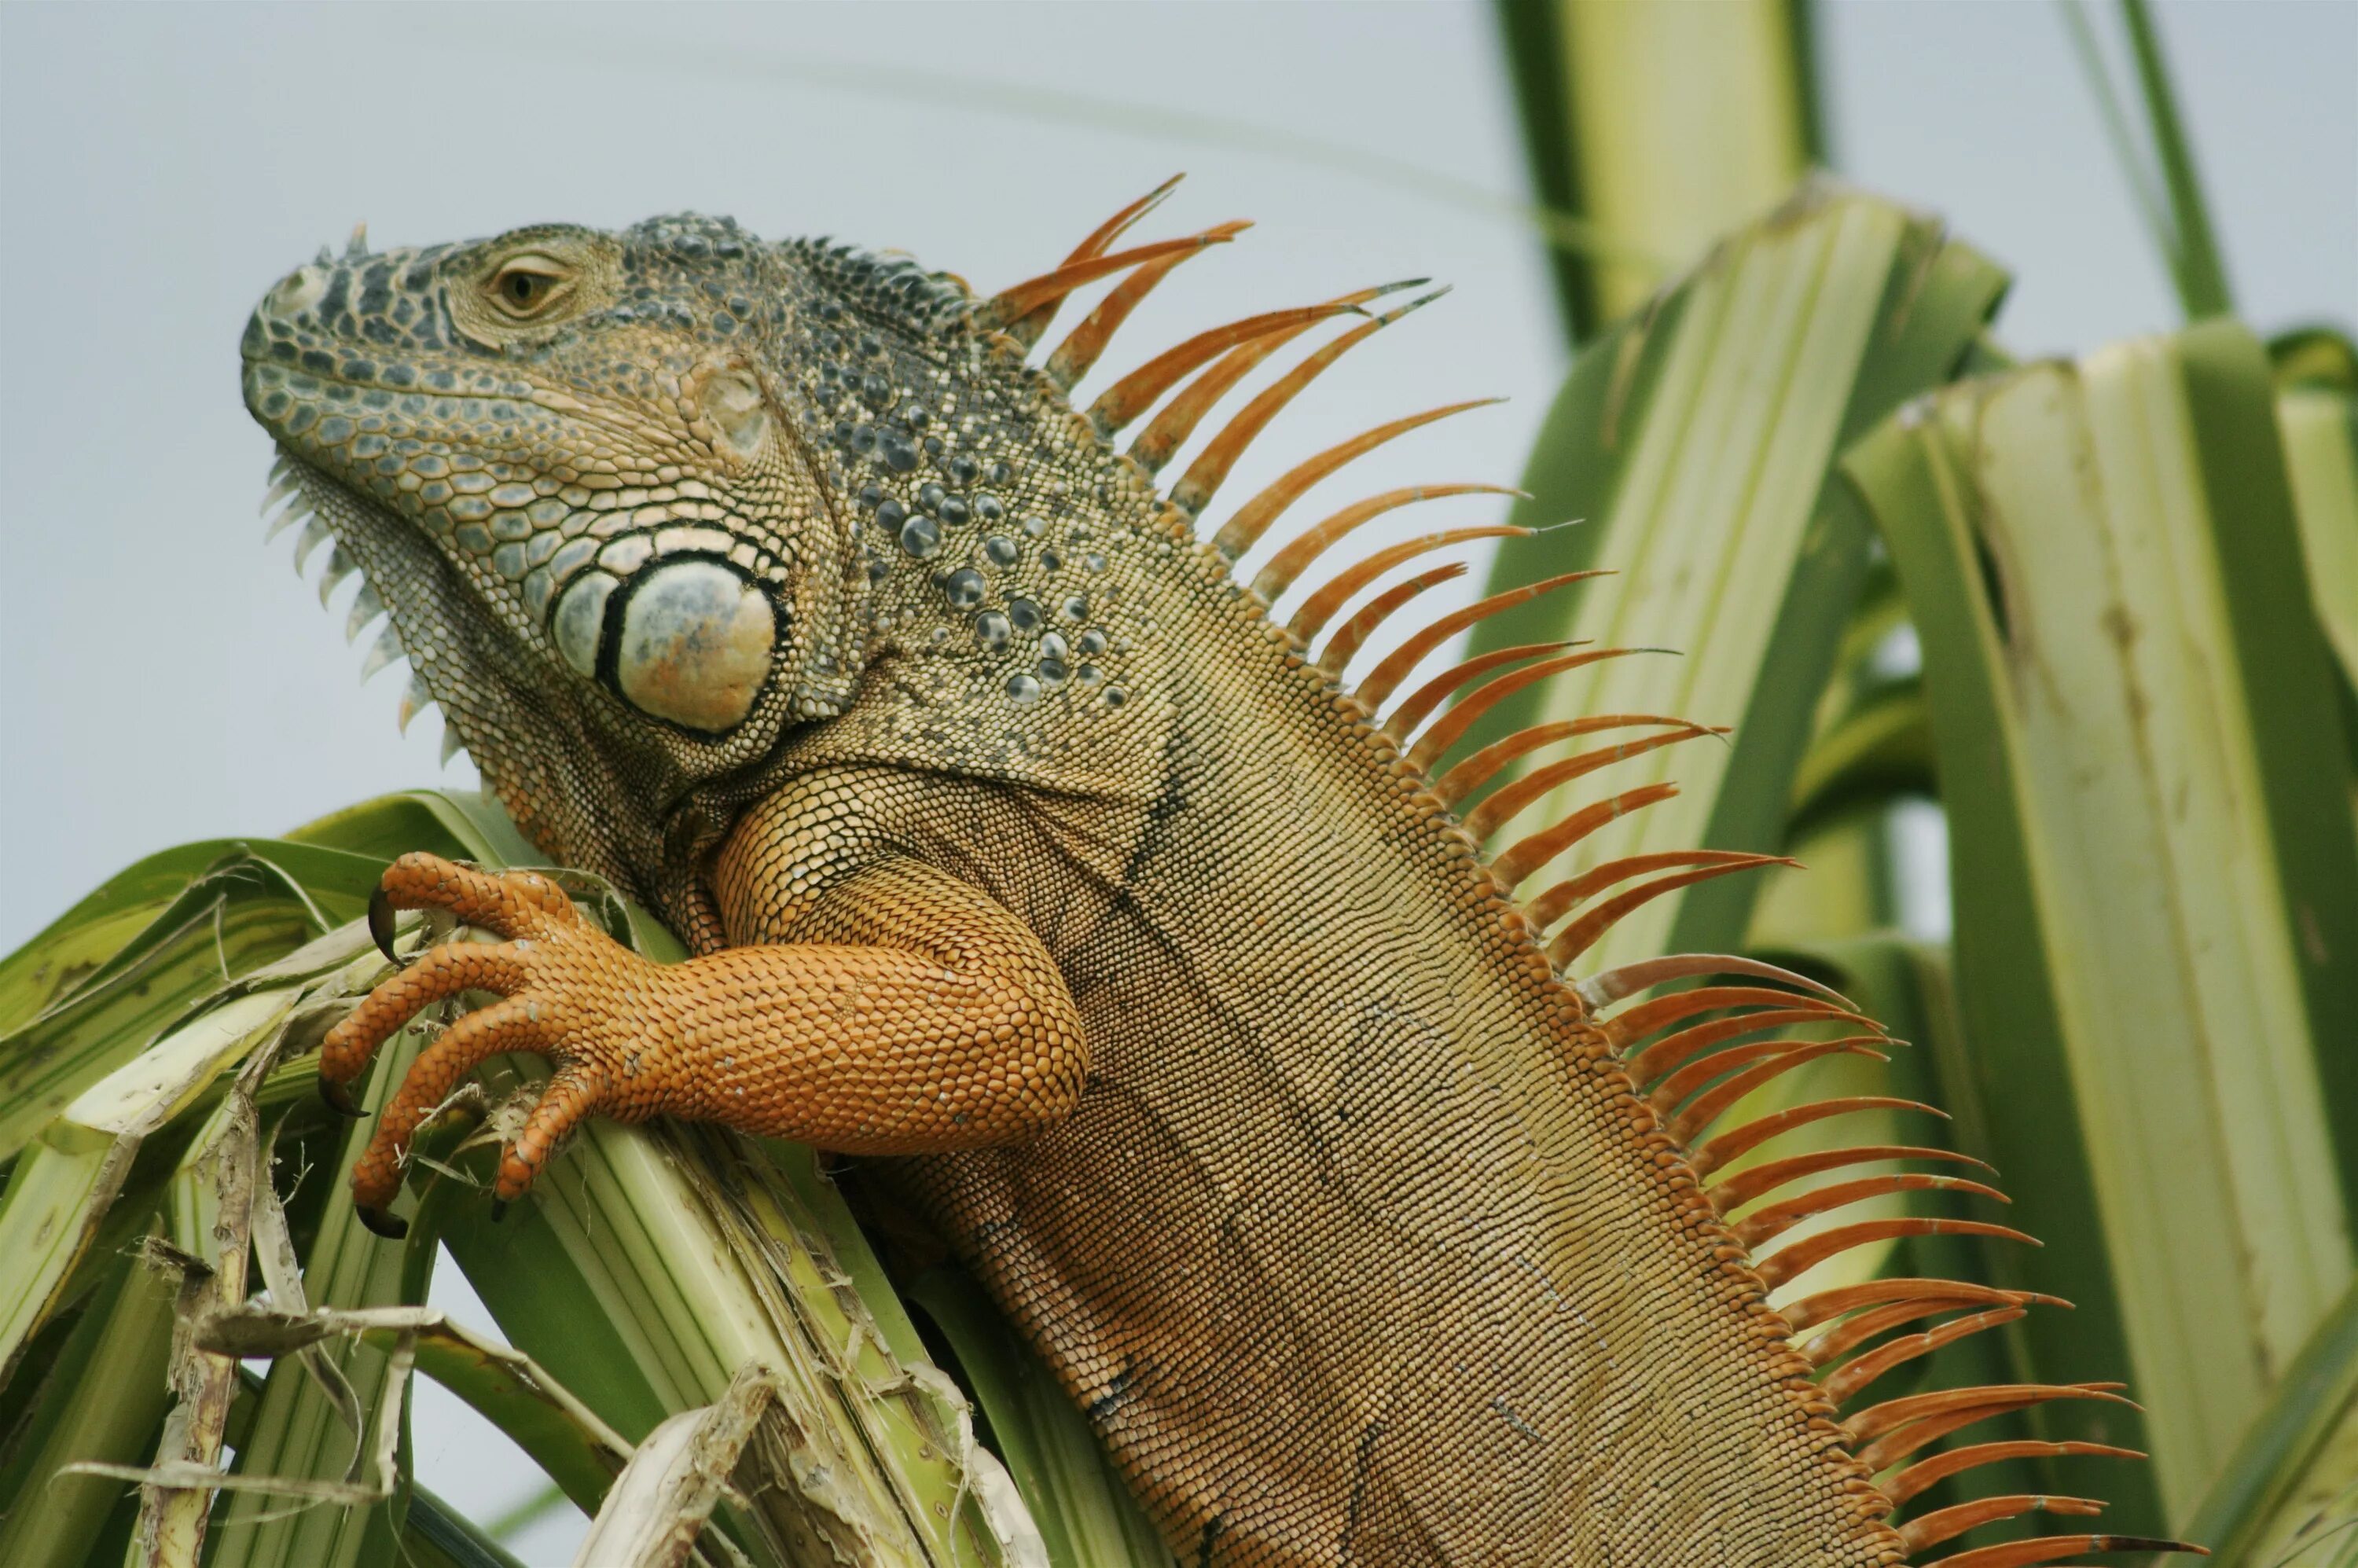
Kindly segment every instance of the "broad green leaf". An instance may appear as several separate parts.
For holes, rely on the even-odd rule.
[[[1639,306],[1660,284],[1668,266],[1700,253],[1726,229],[1770,208],[1818,157],[1808,32],[1802,0],[1729,0],[1710,6],[1628,4],[1626,0],[1499,0],[1498,11],[1539,196],[1611,238],[1615,249],[1601,255],[1560,249],[1553,255],[1567,324],[1576,341]]]
[[[2358,399],[2346,393],[2320,387],[2295,387],[2281,395],[2278,413],[2303,554],[2314,607],[2351,691],[2358,694]]]
[[[67,981],[60,994],[42,997],[19,1026],[0,1038],[0,1159],[9,1158],[77,1096],[185,1020],[203,1000],[360,913],[382,865],[336,850],[268,840],[222,840],[163,853],[135,865],[0,966],[27,983],[19,999],[31,1001],[44,974]],[[141,927],[119,943],[123,924],[136,919]]]
[[[84,1091],[47,1128],[15,1169],[0,1199],[0,1256],[10,1260],[0,1291],[0,1375],[12,1366],[26,1339],[57,1306],[66,1279],[97,1233],[144,1140],[195,1100],[212,1080],[280,1028],[296,1002],[296,991],[265,990],[233,1000],[179,1029]]]
[[[2317,1328],[2212,1481],[2190,1524],[2190,1535],[2214,1545],[2217,1560],[2226,1563],[2284,1564],[2288,1568],[2344,1563],[2358,1547],[2358,1286],[2354,1286]]]
[[[46,1377],[30,1421],[13,1436],[10,1456],[0,1471],[0,1561],[16,1568],[71,1568],[85,1562],[90,1545],[124,1489],[118,1479],[65,1473],[67,1465],[84,1463],[132,1464],[144,1457],[166,1410],[165,1368],[173,1331],[174,1281],[138,1255],[115,1259]]]
[[[426,1487],[413,1486],[405,1519],[400,1558],[404,1568],[527,1568],[488,1531],[479,1528]]]
[[[1476,631],[1475,652],[1577,636],[1607,646],[1670,645],[1684,656],[1632,655],[1561,675],[1503,704],[1473,738],[1479,742],[1531,721],[1609,713],[1653,713],[1736,727],[1728,746],[1694,741],[1658,750],[1547,795],[1498,832],[1497,845],[1608,795],[1643,784],[1676,780],[1682,793],[1590,838],[1528,882],[1533,892],[1621,855],[1699,847],[1781,851],[1792,781],[1869,560],[1869,531],[1855,515],[1824,503],[1832,464],[1844,441],[1955,369],[2004,286],[2003,274],[1931,221],[1866,195],[1819,185],[1720,246],[1691,276],[1582,353],[1543,427],[1515,521],[1536,525],[1582,518],[1580,526],[1506,542],[1491,576],[1495,590],[1584,567],[1617,572],[1487,620]],[[1727,951],[1742,938],[1756,878],[1734,876],[1660,898],[1628,915],[1580,963],[1585,969],[1677,950]]]
[[[288,832],[288,840],[338,849],[383,862],[418,850],[488,860],[505,864],[535,864],[544,862],[496,805],[476,791],[414,790],[382,796],[331,814]]]
[[[2020,1224],[2055,1244],[2012,1265],[2008,1279],[2078,1303],[2027,1327],[2035,1366],[2050,1380],[2129,1377],[2144,1407],[2162,1499],[2180,1518],[2351,1274],[2350,1163],[2358,1152],[2358,1066],[2341,1047],[2358,1005],[2358,872],[2338,717],[2303,576],[2265,357],[2242,328],[2222,323],[1964,384],[1915,406],[1852,451],[1844,466],[1893,551],[1920,631],[1952,843],[1962,1004],[1991,1118],[1986,1150],[2008,1176]],[[2049,1427],[2122,1431],[2115,1415],[2050,1406]]]

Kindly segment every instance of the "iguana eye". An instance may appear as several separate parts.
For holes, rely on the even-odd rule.
[[[493,301],[507,314],[517,319],[528,319],[539,314],[568,288],[570,271],[548,258],[535,254],[511,258],[488,281],[487,291]]]

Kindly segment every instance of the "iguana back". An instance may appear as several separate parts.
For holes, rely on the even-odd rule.
[[[1163,499],[1151,476],[1226,391],[1283,342],[1389,290],[1221,328],[1152,361],[1076,415],[1063,397],[1146,287],[1224,231],[1116,254],[1141,202],[1098,231],[1058,270],[979,304],[957,282],[820,244],[761,245],[723,222],[662,219],[619,235],[531,229],[474,246],[321,262],[282,283],[248,329],[247,401],[288,453],[301,494],[383,598],[424,687],[536,840],[653,901],[706,957],[656,981],[600,956],[594,978],[542,981],[563,1027],[512,1025],[564,1068],[501,1184],[516,1192],[579,1115],[695,1114],[867,1155],[981,1278],[1067,1384],[1184,1563],[1206,1564],[1894,1564],[1975,1524],[2064,1499],[2002,1499],[1895,1528],[1892,1505],[1949,1470],[1872,1477],[1971,1419],[2099,1389],[1966,1389],[1839,1413],[1793,1336],[1834,1323],[1823,1361],[1948,1313],[1947,1337],[2017,1316],[2028,1298],[1948,1281],[1881,1281],[1772,1310],[1768,1291],[1803,1254],[1756,1260],[1725,1216],[1765,1240],[1805,1210],[1954,1179],[1872,1175],[1793,1206],[1788,1184],[1894,1153],[1849,1150],[1707,1184],[1715,1165],[1798,1118],[1693,1141],[1744,1089],[1879,1032],[1806,983],[1734,960],[1667,961],[1573,983],[1562,971],[1614,911],[1605,889],[1654,872],[1661,888],[1758,860],[1702,853],[1611,865],[1523,899],[1523,883],[1645,791],[1531,831],[1500,832],[1538,792],[1605,759],[1549,752],[1594,732],[1640,748],[1707,732],[1649,715],[1541,727],[1465,757],[1455,742],[1486,707],[1557,669],[1620,651],[1531,649],[1467,665],[1388,705],[1415,653],[1522,592],[1444,619],[1347,692],[1338,676],[1372,633],[1444,572],[1386,577],[1483,529],[1436,535],[1346,564],[1281,627],[1269,602],[1405,492],[1337,514],[1237,586],[1228,568],[1309,483],[1419,416],[1303,465],[1199,546],[1193,526],[1243,444],[1316,373],[1400,310],[1364,320],[1250,403]],[[401,867],[388,887],[513,930],[519,975],[575,935],[561,903],[433,866]],[[1065,294],[1109,276],[1124,279],[1038,372],[1022,359]],[[335,1085],[430,986],[422,979],[328,1044]],[[358,1174],[373,1209],[391,1201],[409,1111],[397,1112]],[[2146,1541],[2076,1536],[1956,1561],[1987,1568]],[[1733,969],[1750,980],[1601,1011],[1650,987]],[[1756,1035],[1810,1022],[1850,1029],[1835,1044]],[[1109,438],[1177,389],[1126,457]]]

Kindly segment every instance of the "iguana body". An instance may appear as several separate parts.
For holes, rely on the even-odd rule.
[[[1188,248],[1105,257],[1111,224],[1051,277],[979,306],[955,283],[814,244],[762,244],[730,224],[682,217],[614,234],[541,228],[471,246],[321,260],[279,285],[247,330],[246,401],[291,459],[302,495],[384,600],[421,682],[535,842],[653,902],[701,956],[657,969],[580,923],[551,884],[406,858],[386,881],[395,903],[447,907],[512,939],[429,953],[330,1036],[322,1079],[340,1087],[419,1005],[471,988],[511,998],[455,1025],[420,1060],[355,1177],[369,1213],[393,1200],[408,1130],[481,1056],[531,1048],[560,1068],[499,1178],[513,1197],[579,1116],[683,1114],[862,1155],[939,1229],[1066,1381],[1185,1564],[1893,1564],[1974,1520],[1897,1529],[1872,1472],[1966,1416],[2083,1390],[1973,1390],[1838,1417],[1694,1162],[1639,1090],[1686,1059],[1674,1044],[1634,1082],[1617,1034],[1563,977],[1510,883],[1556,839],[1487,857],[1452,807],[1465,801],[1310,656],[1309,626],[1282,629],[1212,547],[1105,435],[1185,372],[1234,375],[1325,311],[1282,313],[1174,352],[1082,416],[1061,395],[1127,308],[1120,290],[1041,374],[1021,358],[1057,298],[1082,281],[1127,273],[1130,303]],[[1896,1287],[1795,1314],[2018,1313],[2003,1292]],[[1218,476],[1199,464],[1179,492],[1197,510]],[[1175,414],[1141,444],[1167,456]],[[1832,1004],[1772,990],[1797,1015]]]

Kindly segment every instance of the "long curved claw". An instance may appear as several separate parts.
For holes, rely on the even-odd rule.
[[[317,1081],[321,1099],[339,1115],[351,1119],[362,1119],[367,1114],[356,1102],[347,1086],[323,1076]]]
[[[395,911],[389,892],[382,883],[371,893],[367,908],[368,929],[375,945],[388,961],[399,962],[394,945],[395,934]]]
[[[407,1221],[387,1210],[367,1205],[355,1203],[354,1214],[367,1228],[380,1237],[391,1240],[399,1240],[407,1237],[409,1227]]]

